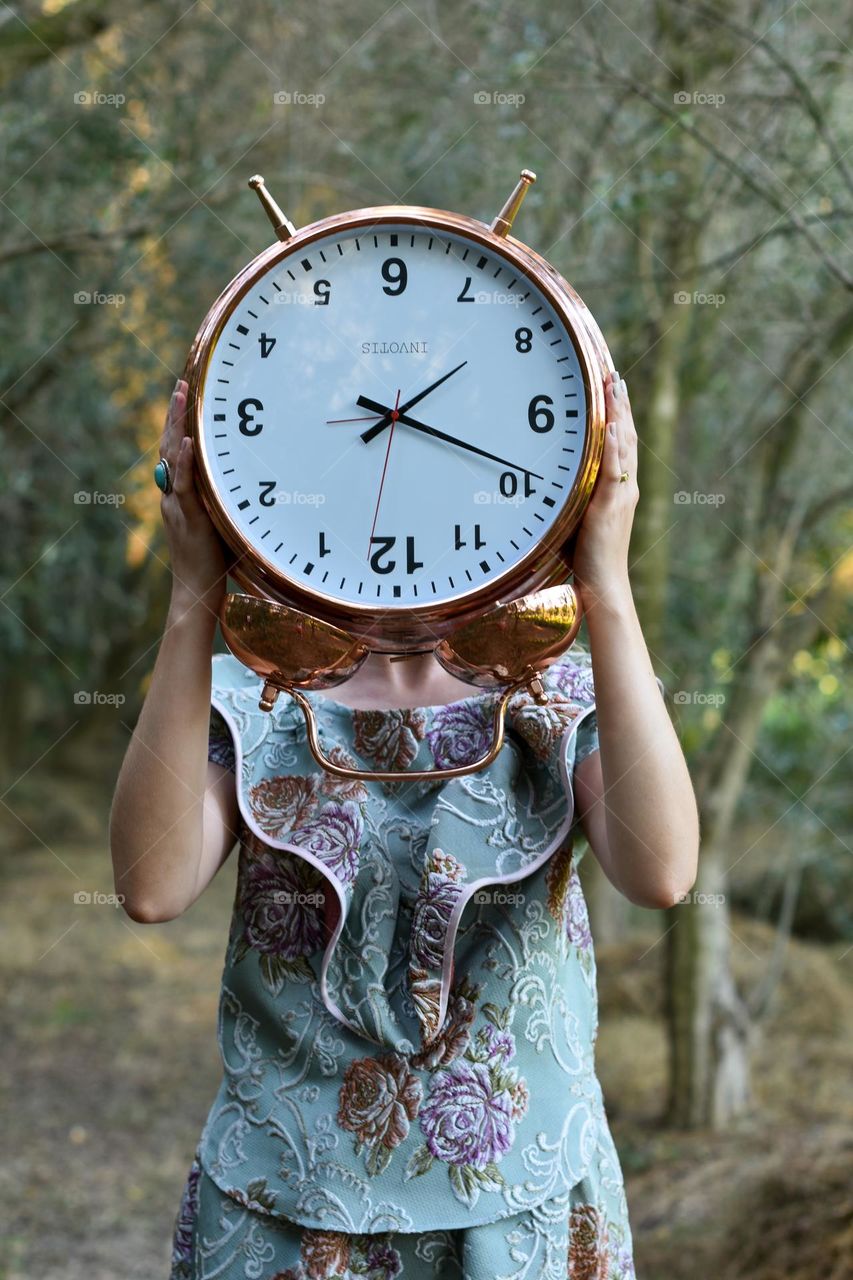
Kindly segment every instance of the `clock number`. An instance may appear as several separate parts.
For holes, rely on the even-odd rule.
[[[477,551],[486,545],[486,540],[481,537],[480,527],[479,523],[475,523],[474,528],[474,547]],[[461,537],[461,525],[455,524],[454,548],[458,550],[467,545],[467,541]]]
[[[319,279],[315,281],[313,289],[314,295],[314,305],[323,306],[329,305],[331,286],[329,281],[324,279]]]
[[[525,327],[520,327],[515,332],[515,348],[518,353],[529,353],[532,348],[532,329]]]
[[[513,471],[503,472],[500,478],[499,485],[500,491],[503,497],[510,498],[516,496],[518,489],[518,474]],[[530,474],[523,471],[524,481],[524,497],[529,497],[536,492],[535,488],[532,486]]]
[[[260,346],[261,354],[261,358],[266,359],[275,347],[277,339],[274,337],[269,337],[263,332],[258,339]]]
[[[326,555],[331,553],[331,548],[326,546],[326,536],[324,531],[320,531],[319,536],[319,556],[321,559]]]
[[[275,505],[276,500],[271,495],[277,483],[274,479],[273,481],[259,481],[260,493],[259,501],[262,506],[271,507]]]
[[[392,572],[396,566],[396,560],[391,560],[385,566],[379,563],[381,557],[389,552],[394,545],[396,540],[394,537],[381,537],[375,536],[370,539],[372,543],[380,544],[370,557],[370,566],[376,573],[385,574]]]
[[[546,433],[553,428],[555,421],[554,414],[548,406],[553,405],[553,400],[547,395],[534,396],[530,403],[528,409],[528,421],[532,430],[539,433]]]
[[[388,282],[383,288],[383,292],[389,296],[399,296],[407,287],[407,269],[405,263],[399,258],[393,257],[388,259],[382,264],[381,273],[383,278]]]
[[[263,430],[263,424],[254,420],[254,412],[263,410],[262,401],[252,398],[242,400],[238,406],[239,424],[239,431],[246,436],[255,436]]]
[[[472,283],[472,277],[466,276],[465,283],[456,300],[461,303],[472,302],[472,303],[476,301],[475,297],[469,294],[468,291]]]
[[[392,572],[396,566],[396,560],[390,560],[385,564],[380,564],[381,557],[389,553],[396,543],[396,537],[383,537],[375,536],[371,538],[371,542],[378,544],[377,548],[370,557],[370,565],[374,572],[384,574]],[[423,562],[415,560],[415,538],[407,535],[406,542],[406,570],[410,575],[423,566]]]
[[[415,560],[415,540],[413,536],[407,536],[406,542],[407,544],[407,573],[412,574],[418,569],[423,567],[423,562]]]

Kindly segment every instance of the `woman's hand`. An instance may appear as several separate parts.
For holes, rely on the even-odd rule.
[[[198,607],[208,610],[214,619],[218,616],[226,585],[226,566],[223,545],[196,491],[193,441],[184,434],[187,399],[187,382],[179,379],[172,395],[160,444],[160,456],[167,460],[172,480],[172,490],[162,496],[161,511],[169,546],[173,583],[172,595],[173,607],[181,612]]]
[[[639,496],[637,481],[637,438],[625,383],[617,374],[608,373],[605,383],[606,417],[605,440],[600,472],[594,493],[585,511],[576,541],[573,565],[575,584],[586,612],[597,602],[630,593],[628,574],[628,552],[634,512]],[[627,481],[619,481],[622,473],[628,473]]]

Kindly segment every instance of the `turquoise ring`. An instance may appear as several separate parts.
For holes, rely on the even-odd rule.
[[[158,488],[165,494],[171,493],[172,487],[172,479],[170,469],[167,460],[161,457],[155,467],[153,473],[155,482]]]

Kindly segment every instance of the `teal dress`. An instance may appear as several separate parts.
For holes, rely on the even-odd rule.
[[[590,656],[577,645],[545,672],[546,706],[519,692],[507,706],[507,740],[491,767],[459,778],[388,783],[340,779],[319,769],[309,751],[302,712],[285,696],[270,716],[258,710],[258,680],[229,655],[215,656],[209,758],[234,769],[241,823],[236,893],[221,988],[218,1035],[224,1073],[192,1162],[175,1228],[171,1280],[319,1280],[355,1276],[376,1280],[475,1279],[633,1280],[632,1246],[621,1169],[608,1126],[594,1065],[597,1007],[592,939],[577,870],[572,775],[578,761],[598,747]],[[444,767],[478,758],[490,739],[494,692],[481,692],[447,705],[363,712],[312,692],[323,748],[338,762],[374,769]]]

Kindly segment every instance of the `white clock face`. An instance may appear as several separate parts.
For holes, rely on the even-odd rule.
[[[274,265],[242,298],[226,321],[210,360],[201,394],[203,445],[212,481],[234,525],[272,567],[300,585],[340,602],[391,609],[431,606],[482,587],[506,573],[540,542],[570,496],[583,459],[587,416],[584,384],[574,344],[552,305],[508,260],[464,236],[423,226],[353,228],[316,241]]]

